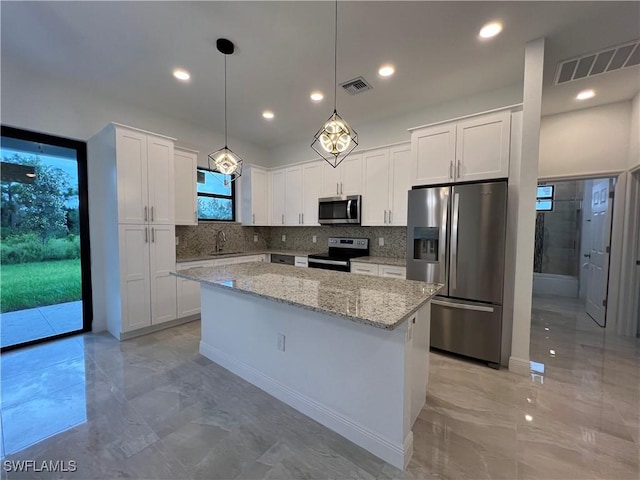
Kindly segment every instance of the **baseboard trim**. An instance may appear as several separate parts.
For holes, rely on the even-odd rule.
[[[531,370],[530,368],[530,364],[529,360],[524,359],[511,356],[509,359],[509,363],[508,367],[509,371],[520,375],[527,376],[529,375]]]
[[[323,404],[279,382],[253,367],[232,357],[215,347],[200,341],[200,353],[214,362],[285,403],[389,463],[397,468],[404,469],[408,463],[413,452],[413,435],[410,430],[402,445],[394,443]]]
[[[146,327],[128,332],[121,332],[119,337],[115,337],[121,341],[127,340],[159,331],[194,321],[200,319],[200,314],[195,314],[189,316],[169,321],[159,324]]]

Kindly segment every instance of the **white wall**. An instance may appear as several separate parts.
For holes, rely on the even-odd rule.
[[[208,153],[223,146],[224,139],[223,135],[208,131],[196,125],[169,118],[164,115],[124,102],[104,97],[82,89],[72,83],[47,78],[11,63],[9,59],[3,57],[1,73],[1,116],[2,124],[85,141],[104,127],[108,122],[117,122],[167,136],[177,138],[177,145],[199,150],[199,165],[206,165]],[[233,148],[247,163],[264,164],[266,156],[263,150],[245,142],[230,139],[229,143]]]
[[[628,169],[630,151],[629,147],[631,112],[631,100],[544,117],[541,122],[540,139],[539,179],[582,176],[608,176]]]
[[[640,168],[640,93],[636,95],[632,101],[630,124],[629,154],[628,159],[628,169],[632,170],[636,168]]]
[[[414,113],[370,123],[357,123],[345,118],[358,133],[359,147],[355,150],[366,149],[401,142],[410,142],[409,128],[450,119],[515,104],[522,103],[522,83],[464,98],[443,103],[418,110]],[[268,154],[267,165],[273,167],[317,159],[318,155],[310,147],[312,137],[315,132],[310,131],[307,139],[303,141],[285,145],[270,150]],[[327,109],[327,118],[331,112]]]

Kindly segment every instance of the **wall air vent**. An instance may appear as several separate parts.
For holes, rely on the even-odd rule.
[[[340,86],[350,94],[353,95],[372,89],[372,86],[362,77],[358,77],[356,78],[340,84]]]
[[[590,53],[574,58],[563,61],[559,63],[556,71],[555,84],[561,84],[609,72],[623,68],[640,65],[640,40],[635,40],[614,46],[595,52]]]

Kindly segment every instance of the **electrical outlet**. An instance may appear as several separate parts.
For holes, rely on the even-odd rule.
[[[175,237],[175,242],[176,246],[179,245],[180,237],[178,236]]]
[[[285,335],[283,334],[278,333],[277,336],[277,349],[283,352],[285,351]]]
[[[384,237],[379,237],[379,246],[384,246]]]
[[[286,235],[283,234],[281,238],[282,238],[282,242],[286,242]]]
[[[253,237],[253,241],[256,242],[258,242],[258,235],[254,235]]]
[[[315,235],[312,236],[312,241],[313,243],[317,243],[317,236]]]

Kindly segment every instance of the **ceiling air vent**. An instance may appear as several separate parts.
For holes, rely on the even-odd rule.
[[[341,87],[346,90],[349,94],[353,95],[372,89],[372,86],[362,77],[358,77],[356,78],[340,84]]]
[[[555,84],[561,84],[581,79],[640,64],[640,40],[634,40],[634,41],[607,48],[599,51],[586,54],[576,58],[569,59],[559,63],[556,73],[555,80]]]

